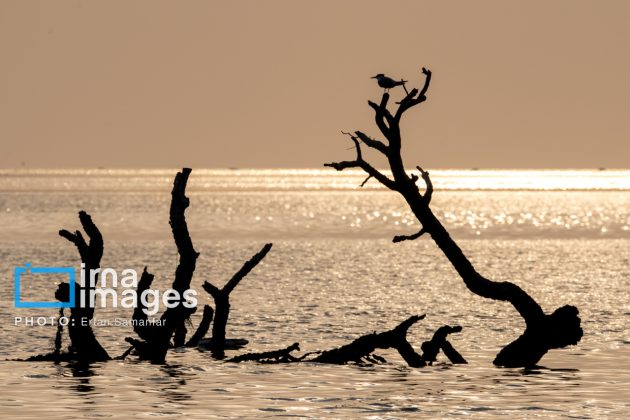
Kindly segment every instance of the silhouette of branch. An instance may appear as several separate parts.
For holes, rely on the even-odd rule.
[[[422,73],[426,76],[424,85],[420,92],[419,97],[419,98],[424,97],[426,100],[426,94],[430,85],[432,75],[431,71],[423,67],[422,69]]]
[[[462,332],[462,326],[456,326],[452,327],[447,325],[439,328],[434,334],[431,340],[423,342],[421,346],[423,352],[422,356],[424,360],[430,364],[435,361],[440,350],[442,350],[449,360],[454,364],[467,364],[466,360],[461,355],[446,339],[449,334],[453,333]]]
[[[498,366],[534,366],[549,349],[575,344],[580,341],[583,333],[580,324],[579,311],[574,306],[566,305],[547,315],[533,298],[516,285],[509,282],[495,282],[484,277],[478,272],[434,214],[429,206],[433,192],[433,186],[428,172],[419,167],[420,175],[426,184],[426,191],[422,195],[416,184],[419,178],[413,174],[409,176],[406,172],[401,154],[401,144],[400,121],[404,113],[411,108],[425,101],[432,77],[431,70],[421,68],[425,78],[423,87],[419,90],[414,88],[398,103],[398,107],[393,117],[386,108],[389,98],[388,94],[384,93],[380,105],[368,101],[375,114],[375,122],[387,141],[386,154],[393,180],[386,177],[363,161],[359,143],[355,136],[351,136],[357,151],[357,160],[324,164],[339,171],[348,168],[360,167],[369,175],[372,175],[386,187],[401,194],[423,228],[417,235],[428,233],[456,270],[470,291],[485,298],[510,302],[526,322],[526,330],[519,338],[501,350],[494,362]],[[416,235],[395,237],[394,241],[410,239]],[[445,344],[444,351],[453,357],[458,358]]]
[[[172,288],[182,293],[188,289],[195,269],[196,260],[199,255],[194,249],[187,225],[185,214],[185,210],[189,207],[190,201],[185,195],[185,191],[188,179],[192,169],[188,168],[184,168],[176,175],[172,192],[172,197],[170,211],[170,223],[174,239],[180,258]]]
[[[226,326],[229,318],[230,302],[229,298],[230,294],[243,278],[249,274],[265,257],[272,248],[272,244],[268,243],[256,254],[249,260],[243,264],[242,268],[220,289],[207,281],[201,287],[213,297],[215,304],[215,308],[214,321],[212,329],[212,334],[211,349],[214,357],[220,359],[225,356]]]
[[[410,235],[395,235],[392,241],[394,243],[396,243],[404,241],[408,241],[417,239],[427,232],[423,229],[421,229],[421,230],[414,234]]]
[[[223,288],[223,292],[230,294],[232,291],[244,277],[248,275],[251,271],[254,268],[263,260],[272,247],[272,243],[268,243],[263,246],[263,248],[249,260],[243,264],[242,268],[229,280]]]
[[[190,287],[190,283],[196,267],[196,261],[199,255],[194,249],[187,225],[185,214],[190,202],[185,193],[188,179],[192,170],[184,167],[181,172],[177,172],[173,185],[169,221],[179,256],[179,260],[172,285],[172,289],[178,292],[180,300],[175,307],[169,308],[161,315],[161,325],[151,325],[133,329],[144,341],[128,337],[125,340],[135,347],[140,359],[149,360],[153,363],[164,363],[168,349],[171,345],[171,340],[174,336],[174,346],[179,347],[184,345],[186,332],[185,323],[196,308],[188,308],[184,306],[183,296]],[[153,279],[152,275],[147,272],[145,267],[138,289],[144,290],[148,289]],[[141,307],[134,310],[134,319],[147,319]]]
[[[420,355],[415,352],[406,338],[408,329],[414,324],[425,317],[425,315],[415,315],[402,322],[398,326],[391,330],[381,333],[374,333],[362,336],[350,343],[346,345],[323,352],[316,357],[308,361],[320,363],[337,364],[344,364],[353,362],[360,363],[377,349],[393,348],[397,350],[410,367],[419,367],[426,366]]]
[[[217,296],[223,291],[212,284],[207,281],[201,286],[213,297]]]
[[[237,356],[227,360],[226,362],[240,363],[246,361],[256,361],[262,363],[286,363],[299,361],[299,359],[289,353],[300,350],[299,343],[295,343],[283,349],[272,351],[257,353],[249,353]]]
[[[199,343],[202,338],[206,335],[210,327],[214,314],[214,310],[209,305],[205,305],[204,310],[201,321],[196,331],[190,339],[186,342],[185,347],[196,347]]]
[[[367,183],[372,177],[372,175],[368,175],[360,185],[360,187],[364,187]]]
[[[425,181],[426,187],[425,194],[424,192],[423,196],[427,206],[430,204],[433,192],[433,186],[432,182],[430,178],[429,172],[423,170],[420,166],[416,166],[416,167],[420,173],[423,180]]]
[[[115,360],[125,360],[128,355],[136,348],[132,345],[122,354],[119,356],[115,357]]]
[[[383,143],[381,141],[377,140],[371,138],[365,134],[359,131],[354,132],[358,138],[365,144],[370,147],[376,149],[385,155],[387,155],[387,146]]]
[[[80,256],[82,260],[87,259],[88,246],[80,231],[75,231],[75,233],[72,233],[67,230],[63,229],[59,231],[59,235],[64,238],[71,242],[76,246]]]
[[[132,316],[132,320],[134,321],[133,328],[134,332],[142,339],[149,342],[155,340],[161,328],[160,326],[152,325],[148,323],[148,315],[144,312],[148,308],[140,298],[134,310]],[[142,296],[143,293],[150,288],[154,278],[154,275],[148,272],[145,266],[141,275],[136,291],[137,296]]]
[[[416,315],[410,317],[391,330],[380,333],[373,333],[361,336],[348,344],[328,350],[322,351],[309,352],[299,357],[291,355],[292,351],[299,350],[299,344],[295,343],[287,348],[263,353],[247,353],[227,360],[227,362],[255,361],[263,363],[273,363],[306,362],[333,364],[362,363],[386,363],[385,359],[373,353],[378,349],[392,348],[397,350],[410,367],[420,367],[427,366],[424,358],[416,352],[407,340],[406,336],[410,327],[420,320],[424,319],[425,315]],[[430,344],[437,344],[439,350],[444,343],[449,343],[445,339],[446,334],[441,335],[437,332]],[[460,354],[450,346],[451,354]],[[446,327],[442,327],[441,332]],[[443,339],[438,340],[439,336]]]
[[[369,175],[375,178],[384,185],[391,189],[395,190],[397,187],[393,180],[390,179],[371,166],[370,164],[363,160],[359,141],[356,136],[354,136],[348,133],[344,133],[349,135],[351,139],[354,143],[357,156],[355,161],[346,161],[327,163],[323,166],[331,167],[338,171],[342,171],[349,168],[361,168]]]
[[[410,108],[423,102],[426,101],[426,93],[428,90],[431,80],[432,75],[431,71],[425,68],[422,68],[422,72],[425,76],[425,80],[424,85],[422,89],[419,94],[417,89],[412,89],[401,101],[394,117],[396,124],[398,124],[404,112]]]
[[[81,260],[85,265],[85,270],[88,274],[87,285],[75,284],[75,303],[79,301],[78,297],[84,294],[87,298],[88,303],[84,308],[77,304],[70,311],[70,321],[67,326],[71,342],[72,354],[68,357],[75,358],[82,362],[87,362],[109,360],[110,356],[97,340],[89,322],[94,316],[94,308],[89,299],[90,291],[94,289],[90,281],[94,272],[93,277],[96,283],[97,278],[104,247],[102,235],[92,220],[91,216],[84,211],[79,211],[79,219],[83,228],[89,239],[89,244],[85,241],[84,237],[78,229],[74,234],[65,229],[59,230],[59,235],[75,245],[79,253]],[[59,285],[54,295],[59,301],[69,301],[69,284],[64,282]]]

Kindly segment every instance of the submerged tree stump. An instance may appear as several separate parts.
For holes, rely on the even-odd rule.
[[[176,306],[166,309],[161,317],[164,325],[134,328],[142,340],[127,337],[126,341],[135,347],[141,359],[149,360],[154,363],[164,363],[171,341],[175,335],[175,346],[183,346],[185,338],[185,323],[196,308],[187,308],[184,304],[184,292],[188,290],[194,273],[199,253],[195,251],[188,229],[185,214],[190,202],[185,192],[188,179],[192,170],[184,167],[181,172],[177,172],[173,186],[169,221],[179,256],[179,260],[172,285],[172,289],[178,292],[180,300]],[[149,288],[154,276],[150,274],[145,269],[139,284],[139,289],[145,290]],[[134,313],[134,319],[147,319],[139,304]]]
[[[179,261],[172,286],[179,294],[181,300],[176,307],[167,309],[161,317],[162,325],[156,326],[141,322],[136,322],[134,330],[141,340],[131,337],[125,338],[136,350],[140,358],[155,363],[163,363],[169,347],[195,347],[208,340],[202,340],[212,325],[212,338],[210,347],[214,356],[223,359],[226,346],[225,332],[229,314],[230,305],[229,298],[230,294],[243,278],[249,274],[253,268],[261,262],[273,245],[268,243],[255,255],[220,289],[205,281],[203,288],[211,294],[215,302],[215,310],[206,304],[201,321],[192,337],[187,342],[185,338],[187,333],[185,325],[191,314],[195,312],[196,308],[186,308],[183,304],[184,292],[189,289],[196,266],[196,261],[199,255],[194,249],[185,218],[185,211],[189,205],[189,199],[185,195],[187,181],[192,169],[185,168],[176,175],[173,187],[170,211],[170,224],[179,255]],[[154,276],[148,272],[146,266],[138,284],[138,295],[150,287]],[[132,315],[135,321],[147,321],[147,316],[140,303]]]
[[[265,257],[272,247],[272,243],[268,243],[262,249],[243,265],[241,269],[220,289],[207,281],[201,286],[213,297],[215,304],[215,313],[210,348],[212,353],[215,358],[221,359],[225,357],[226,337],[226,326],[228,321],[230,306],[230,294],[243,278],[249,274]]]
[[[94,315],[94,307],[90,301],[90,291],[95,290],[90,280],[90,273],[94,270],[94,280],[98,280],[98,271],[103,253],[104,245],[102,235],[89,214],[84,211],[79,211],[79,220],[90,241],[86,242],[81,232],[77,229],[73,234],[67,230],[60,230],[58,234],[75,245],[79,253],[87,277],[84,285],[75,283],[75,307],[70,309],[70,320],[67,328],[71,342],[69,358],[84,362],[89,362],[109,360],[111,358],[95,336],[90,323]],[[69,284],[64,282],[59,285],[55,295],[58,300],[67,302],[69,298]],[[85,296],[85,307],[80,307],[81,295]],[[61,342],[61,334],[59,329],[55,340]],[[59,355],[57,348],[55,352]]]

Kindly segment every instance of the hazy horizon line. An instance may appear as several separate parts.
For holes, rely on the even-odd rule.
[[[25,170],[133,170],[178,170],[184,167],[200,170],[327,170],[333,172],[337,172],[331,168],[326,168],[323,164],[320,166],[278,166],[274,167],[268,166],[253,167],[247,166],[240,167],[226,166],[201,167],[188,165],[167,167],[165,166],[156,167],[136,166],[113,166],[109,167],[99,166],[90,166],[42,167],[31,167],[27,166],[11,167],[4,167],[0,166],[0,171]],[[630,166],[626,167],[605,167],[601,166],[567,167],[460,167],[456,166],[450,167],[437,167],[423,166],[423,168],[433,170],[490,171],[509,171],[513,170],[526,171],[602,171],[610,170],[619,171],[630,171]],[[389,171],[389,167],[376,168],[381,171]],[[408,170],[415,170],[415,167],[409,167]]]

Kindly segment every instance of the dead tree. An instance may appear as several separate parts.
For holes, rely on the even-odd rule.
[[[220,289],[207,281],[203,284],[204,290],[208,292],[213,298],[215,303],[215,311],[210,348],[214,357],[220,359],[225,357],[224,353],[226,344],[226,327],[229,315],[230,305],[229,298],[230,294],[243,278],[249,274],[265,257],[272,247],[272,243],[268,243],[262,249],[243,265],[241,269]]]
[[[552,314],[545,314],[539,304],[518,286],[510,282],[497,282],[486,278],[478,272],[431,210],[430,203],[433,191],[433,186],[428,172],[417,166],[420,175],[408,174],[403,163],[401,152],[401,138],[400,121],[405,112],[425,101],[432,73],[423,67],[422,72],[425,76],[424,86],[419,90],[415,88],[408,92],[392,111],[388,108],[390,93],[384,93],[379,104],[368,100],[369,106],[374,110],[376,123],[386,142],[371,137],[360,131],[347,133],[354,144],[356,155],[354,160],[329,163],[324,165],[340,171],[351,168],[360,168],[367,173],[366,183],[370,178],[374,178],[390,190],[397,192],[402,196],[422,226],[421,230],[414,234],[394,237],[394,242],[416,239],[427,233],[449,260],[470,291],[482,297],[510,302],[524,319],[527,327],[519,338],[502,349],[494,361],[495,365],[510,367],[534,366],[548,350],[577,344],[583,336],[577,307],[568,305],[556,309]],[[387,157],[391,176],[382,173],[365,160],[362,153],[362,144]],[[421,178],[426,185],[424,192],[420,192],[417,181]]]
[[[68,329],[71,342],[70,353],[72,358],[82,362],[102,361],[110,359],[109,355],[96,338],[90,324],[94,314],[94,303],[90,297],[98,277],[98,272],[104,248],[103,239],[100,231],[92,220],[91,216],[84,211],[79,211],[79,220],[90,241],[86,242],[81,232],[77,230],[73,233],[67,230],[60,230],[59,235],[67,239],[75,245],[85,266],[86,279],[85,284],[75,284],[75,305],[70,310],[70,319],[68,325]],[[69,301],[69,283],[60,283],[54,297],[61,301]],[[58,329],[56,341],[61,341],[61,336]],[[81,296],[85,297],[85,305],[81,305]]]
[[[411,344],[407,341],[406,336],[410,327],[420,320],[424,319],[425,315],[415,315],[410,317],[391,330],[381,333],[374,333],[362,336],[350,343],[340,347],[325,351],[310,361],[319,363],[340,364],[344,364],[352,362],[359,363],[365,360],[372,363],[372,353],[377,349],[395,348],[410,367],[424,367],[426,363],[419,354],[415,352]]]
[[[300,361],[301,359],[290,354],[291,352],[300,350],[299,343],[295,343],[283,349],[272,351],[257,353],[249,353],[237,356],[225,361],[228,362],[238,363],[246,361],[256,361],[262,363],[287,363]]]
[[[208,304],[204,308],[202,319],[196,331],[189,340],[185,342],[186,332],[185,324],[196,308],[186,308],[181,302],[176,307],[167,309],[161,317],[162,325],[151,325],[146,322],[147,316],[141,303],[134,311],[133,318],[135,322],[134,330],[141,340],[131,337],[125,338],[136,350],[140,358],[163,364],[169,347],[196,347],[212,325],[211,349],[216,358],[223,358],[225,347],[225,331],[230,309],[229,295],[244,277],[264,258],[273,245],[268,243],[263,249],[248,261],[243,266],[226,284],[221,290],[206,281],[202,287],[213,296],[216,307],[214,311]],[[189,200],[185,195],[186,185],[191,169],[185,168],[175,176],[170,212],[170,223],[179,255],[179,261],[172,287],[182,297],[190,285],[195,268],[198,254],[194,249],[188,230],[184,212],[189,205]],[[145,268],[138,285],[138,295],[152,286],[153,276]]]
[[[453,364],[466,363],[465,359],[460,355],[446,339],[448,334],[461,331],[461,327],[444,326],[437,330],[431,341],[423,343],[423,348],[425,352],[421,355],[416,352],[408,341],[406,336],[410,327],[420,320],[424,319],[426,315],[415,315],[410,317],[391,330],[379,333],[366,334],[345,345],[325,351],[310,352],[299,357],[290,354],[294,351],[300,351],[298,342],[286,348],[267,352],[242,354],[226,361],[238,363],[245,361],[254,361],[262,363],[279,363],[308,362],[330,364],[373,364],[386,363],[385,359],[373,353],[378,349],[395,349],[410,367],[423,367],[434,361],[440,349],[446,349],[445,354]]]
[[[440,350],[442,350],[446,357],[454,364],[466,364],[467,362],[463,357],[452,345],[446,338],[449,334],[454,333],[461,332],[462,328],[461,326],[456,326],[452,327],[447,325],[439,328],[434,334],[431,340],[423,342],[421,348],[423,352],[422,356],[423,360],[429,364],[431,364],[437,360],[437,356]]]
[[[166,309],[161,318],[163,325],[135,329],[142,341],[129,337],[125,340],[135,347],[141,359],[149,360],[154,363],[163,363],[172,340],[175,336],[174,344],[176,347],[184,345],[185,335],[185,323],[196,308],[187,308],[184,304],[184,292],[189,289],[196,265],[196,261],[199,255],[194,249],[185,218],[185,211],[189,205],[189,200],[185,193],[188,178],[191,172],[191,168],[185,168],[176,174],[173,186],[169,221],[179,256],[179,261],[171,288],[179,293],[180,301],[176,306]],[[145,270],[138,285],[146,290],[149,286],[154,277]],[[136,319],[144,316],[142,309],[135,308],[134,315]]]
[[[209,329],[213,319],[214,311],[209,305],[204,305],[204,309],[201,320],[195,332],[191,338],[185,343],[185,347],[197,347],[199,343],[207,333]]]

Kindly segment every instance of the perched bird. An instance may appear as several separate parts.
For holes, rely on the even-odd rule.
[[[383,88],[387,91],[392,88],[397,86],[404,85],[407,81],[403,80],[399,81],[395,81],[395,80],[383,74],[376,74],[378,75],[372,77],[373,79],[377,79],[378,85]]]

